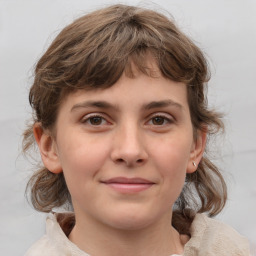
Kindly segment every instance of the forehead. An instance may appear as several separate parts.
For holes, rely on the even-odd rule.
[[[116,83],[110,87],[104,89],[84,90],[78,90],[72,93],[70,93],[62,103],[61,109],[67,109],[64,111],[69,111],[80,106],[87,106],[88,108],[90,102],[97,102],[102,101],[110,103],[103,106],[102,107],[110,105],[115,106],[117,110],[124,106],[130,109],[137,107],[141,107],[152,102],[162,101],[175,103],[185,109],[188,109],[186,84],[172,81],[163,77],[160,73],[156,77],[151,77],[141,73],[137,73],[135,77],[129,77],[124,73]]]

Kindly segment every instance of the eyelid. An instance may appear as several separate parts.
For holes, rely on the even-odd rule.
[[[100,125],[103,126],[101,125],[111,124],[112,122],[110,117],[104,113],[98,112],[91,112],[93,113],[88,113],[82,116],[82,118],[80,119],[82,123],[84,123],[88,122],[90,118],[97,117],[98,117],[102,118],[105,122],[105,123]],[[176,120],[174,116],[169,113],[161,112],[155,112],[157,113],[150,114],[147,119],[146,124],[150,122],[153,118],[158,117],[164,118],[168,123],[169,124],[174,123]],[[165,126],[163,125],[158,125],[161,126]]]
[[[161,117],[175,121],[174,120],[176,119],[173,117],[174,116],[170,114],[165,112],[158,112],[151,114],[149,118],[160,117]]]
[[[104,119],[106,123],[110,123],[108,119],[105,114],[98,112],[92,112],[94,113],[89,113],[85,115],[81,118],[81,122],[84,123],[85,123],[91,118],[95,117],[99,117],[103,119],[103,121]]]
[[[170,114],[169,113],[157,112],[158,113],[154,113],[149,116],[147,123],[151,121],[152,121],[153,118],[157,117],[161,117],[165,119],[166,121],[167,119],[168,124],[174,123],[175,122],[175,118]],[[158,125],[161,126],[165,126],[163,125]]]

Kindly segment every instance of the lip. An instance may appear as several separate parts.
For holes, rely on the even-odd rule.
[[[108,179],[101,182],[102,183],[105,185],[118,192],[126,194],[131,194],[141,192],[148,189],[155,184],[155,183],[146,179],[141,178],[137,177],[132,178],[122,177],[113,177],[115,178]]]

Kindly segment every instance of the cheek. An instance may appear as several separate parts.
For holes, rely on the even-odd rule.
[[[154,147],[154,145],[152,150],[155,150],[155,154],[160,161],[159,162],[164,164],[164,163],[171,166],[182,167],[186,166],[189,160],[190,156],[191,147],[192,141],[191,143],[189,139],[182,138],[184,139],[179,139],[179,137],[175,138],[162,140],[158,145]]]
[[[92,138],[83,136],[70,136],[68,142],[60,144],[61,151],[59,151],[59,155],[64,174],[67,182],[71,181],[78,184],[82,182],[87,182],[89,177],[95,177],[95,176],[105,161],[108,154],[108,150],[107,143],[100,143]]]
[[[183,184],[185,179],[187,168],[189,162],[190,156],[190,149],[191,145],[189,139],[180,139],[167,140],[167,139],[158,144],[157,151],[154,151],[155,166],[163,180],[173,185],[174,183],[179,184]]]

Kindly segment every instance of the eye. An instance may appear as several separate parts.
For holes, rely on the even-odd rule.
[[[157,117],[153,117],[152,119],[152,123],[155,125],[163,125],[165,122],[166,121],[164,117],[158,116]]]
[[[90,116],[86,116],[82,119],[82,123],[91,125],[92,126],[97,126],[104,125],[108,123],[106,119],[100,115],[88,115]]]
[[[149,124],[151,125],[158,126],[162,126],[173,123],[173,118],[166,115],[162,115],[158,114],[156,115],[155,115],[149,120]]]
[[[88,119],[88,120],[91,125],[101,125],[104,120],[102,117],[98,116],[95,116]]]

